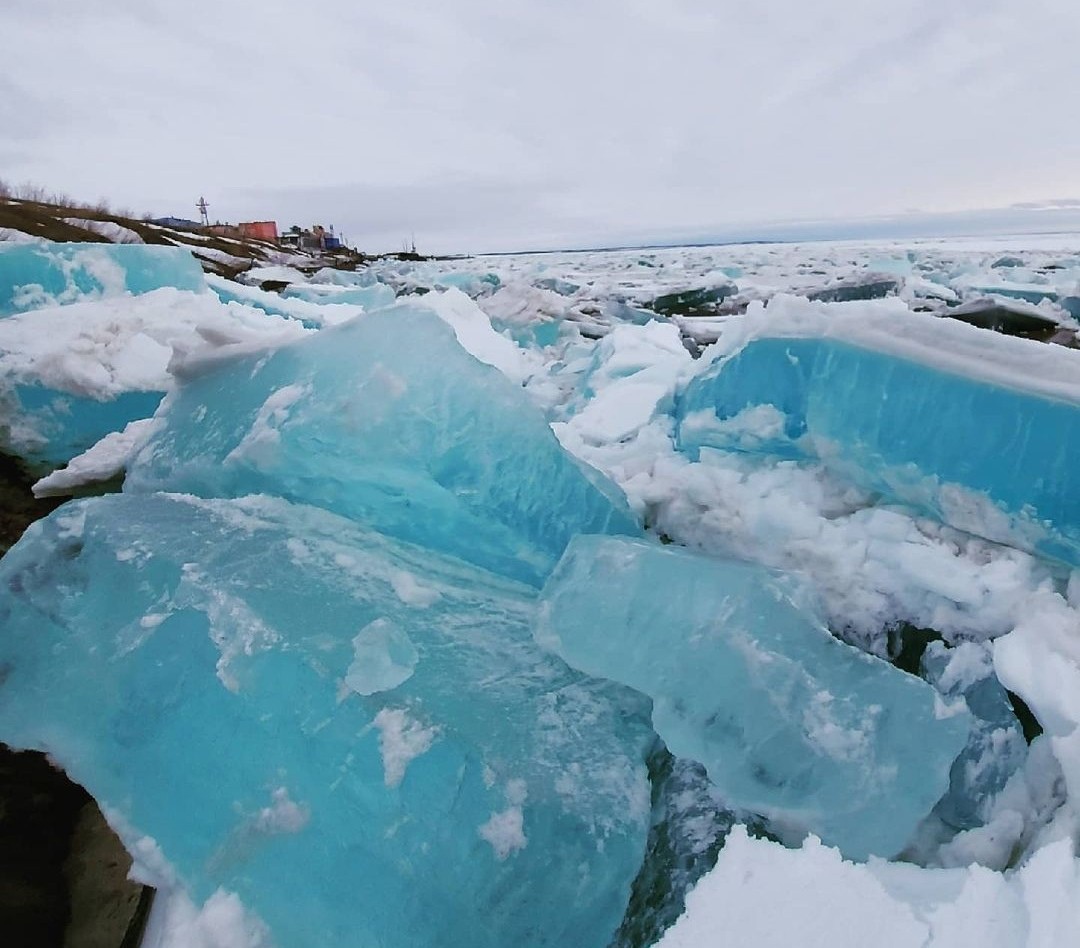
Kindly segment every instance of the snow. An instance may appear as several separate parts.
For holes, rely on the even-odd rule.
[[[251,259],[247,257],[242,257],[214,248],[199,246],[193,246],[188,248],[194,256],[234,269],[245,269],[250,266]]]
[[[957,867],[946,871],[907,867],[906,872],[927,889],[987,891],[985,898],[952,904],[951,927],[937,929],[930,944],[974,945],[1005,891],[1018,903],[1043,885],[1057,894],[1021,906],[985,944],[1068,944],[1080,937],[1080,920],[1060,909],[1076,903],[1061,887],[1075,884],[1077,866],[1062,839],[1077,833],[1071,798],[1080,786],[1080,747],[1073,745],[1080,666],[1078,618],[1075,575],[1020,549],[943,526],[934,519],[876,505],[873,496],[814,463],[756,461],[747,455],[778,435],[783,416],[768,405],[757,406],[725,424],[737,452],[704,450],[696,462],[674,452],[672,425],[662,410],[648,416],[654,397],[642,378],[640,414],[626,409],[634,423],[620,424],[624,401],[610,397],[595,429],[576,431],[619,378],[595,370],[614,355],[601,350],[615,334],[645,336],[639,327],[614,326],[598,344],[565,341],[546,358],[546,376],[533,375],[526,389],[545,407],[564,446],[615,478],[632,505],[658,532],[692,546],[802,571],[812,577],[831,626],[870,651],[886,654],[883,630],[899,620],[943,632],[967,662],[949,665],[954,683],[974,684],[992,656],[996,673],[1055,733],[1032,744],[1028,762],[999,795],[986,828],[964,831],[942,847],[922,850],[928,863]],[[1080,292],[1080,241],[1069,236],[877,243],[558,255],[478,262],[499,270],[503,288],[477,302],[520,340],[553,319],[588,327],[599,317],[581,312],[589,300],[628,289],[640,300],[723,259],[735,260],[748,271],[739,291],[771,299],[767,308],[750,301],[750,316],[671,321],[677,327],[707,333],[721,344],[681,374],[675,370],[657,404],[681,390],[691,374],[765,336],[833,338],[884,351],[968,378],[1068,403],[1077,402],[1077,354],[910,311],[902,299],[846,304],[816,304],[775,295],[796,285],[798,265],[837,272],[835,260],[909,250],[943,273],[986,269],[1005,250],[1021,253],[1030,264],[1052,263],[1051,280],[1061,294]],[[923,944],[929,934],[922,909],[889,901],[879,913],[860,913],[846,874],[823,875],[787,931],[772,906],[791,903],[792,882],[747,903],[737,885],[712,913],[692,900],[688,926],[697,914],[713,919],[714,933],[689,927],[679,945],[821,943],[855,945],[881,942],[881,917],[913,919],[898,944]],[[955,523],[985,524],[995,516],[972,496],[954,491],[943,498]],[[934,292],[943,300],[967,300],[964,278],[950,285],[937,276],[906,278],[916,295]],[[573,301],[522,282],[541,269],[584,287]],[[722,852],[726,886],[748,866],[744,846]],[[975,860],[1003,869],[1019,854],[1028,854],[1023,868],[1005,876],[967,865]],[[804,935],[818,921],[834,923],[818,942]],[[771,843],[749,841],[781,860],[792,855]],[[730,913],[746,904],[746,929],[734,928]],[[1057,879],[1043,878],[1041,861],[1052,853]],[[686,265],[677,277],[662,270],[676,258]],[[647,258],[658,265],[636,271],[633,259]]]
[[[240,901],[236,893],[219,887],[201,904],[196,904],[154,838],[139,833],[118,810],[105,804],[101,808],[109,825],[124,841],[133,862],[127,877],[137,883],[151,886],[156,890],[139,948],[274,948],[268,927]],[[290,804],[286,791],[281,803]]]
[[[659,942],[657,948],[719,948],[732,945],[784,948],[794,945],[858,948],[869,944],[885,948],[1053,948],[1073,943],[1080,928],[1080,865],[1069,842],[1063,840],[1041,849],[1022,868],[1003,874],[980,868],[936,870],[874,860],[866,864],[852,864],[811,836],[800,850],[788,850],[774,843],[749,837],[741,826],[729,835],[716,866],[687,897],[687,913]]]
[[[121,244],[143,244],[144,242],[141,236],[136,232],[112,221],[103,221],[80,218],[62,218],[64,223],[84,229],[104,238],[109,242]]]
[[[71,459],[66,466],[38,480],[32,487],[34,496],[38,498],[69,495],[78,488],[106,481],[122,475],[127,465],[144,440],[148,437],[154,423],[152,419],[140,419],[128,423],[122,432],[111,432],[83,453]]]
[[[535,361],[531,363],[525,352],[512,341],[494,330],[489,319],[479,307],[460,290],[452,288],[434,297],[429,304],[435,313],[453,329],[455,336],[462,347],[480,361],[496,368],[513,381],[524,382],[538,366]]]
[[[267,927],[247,912],[237,895],[218,888],[201,906],[196,906],[182,889],[173,891],[157,891],[140,948],[273,948],[273,940]]]
[[[508,782],[506,789],[507,808],[491,815],[490,819],[478,828],[479,835],[490,844],[497,860],[504,861],[514,853],[527,847],[528,840],[524,831],[524,818],[522,808],[527,798],[527,787],[523,780],[515,779]]]
[[[152,414],[163,393],[171,387],[177,370],[197,359],[276,347],[306,335],[303,325],[234,303],[223,305],[212,295],[162,288],[139,295],[126,295],[41,308],[0,319],[0,398],[7,410],[6,426],[0,428],[0,446],[56,466],[81,453],[110,432],[120,430],[129,422]]]
[[[277,343],[303,336],[303,330],[294,324],[273,320],[236,305],[221,307],[207,297],[170,289],[161,289],[141,296],[120,298],[103,307],[89,302],[39,309],[0,321],[0,370],[6,375],[29,375],[44,384],[93,397],[124,390],[157,387],[165,380],[170,359],[202,349],[231,347],[256,339]]]
[[[379,731],[379,747],[383,765],[385,785],[389,788],[397,788],[404,778],[409,763],[429,750],[439,733],[438,727],[427,727],[410,717],[405,710],[394,708],[384,708],[374,717],[373,724]]]
[[[297,320],[307,328],[320,328],[345,322],[362,314],[365,308],[353,303],[316,303],[306,299],[284,297],[277,293],[229,280],[223,277],[207,274],[206,279],[207,284],[223,303],[234,302],[261,310],[269,315]]]
[[[5,227],[0,227],[0,242],[6,241],[14,243],[40,243],[41,239],[25,233],[16,229]]]

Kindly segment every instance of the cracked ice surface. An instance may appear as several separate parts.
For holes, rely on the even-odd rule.
[[[583,676],[540,651],[529,636],[535,591],[464,563],[376,533],[322,510],[276,499],[200,500],[186,495],[120,495],[73,502],[33,527],[0,564],[4,589],[0,731],[14,745],[45,749],[129,827],[128,845],[151,836],[192,898],[199,904],[219,890],[236,894],[271,930],[277,946],[320,944],[473,945],[603,943],[617,927],[643,850],[650,806],[644,759],[652,737],[645,700],[626,689]],[[378,687],[355,687],[357,655],[371,659],[363,675],[378,677]],[[401,580],[420,576],[427,595]]]

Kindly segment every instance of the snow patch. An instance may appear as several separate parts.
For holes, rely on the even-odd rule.
[[[439,733],[439,727],[426,727],[402,709],[382,708],[374,719],[374,725],[379,731],[379,743],[384,771],[384,782],[387,788],[399,787],[410,762],[428,751]]]
[[[508,782],[505,792],[508,807],[492,815],[478,830],[480,836],[490,844],[498,861],[504,861],[513,853],[524,849],[528,843],[524,830],[524,819],[522,807],[527,797],[526,783],[518,778]]]

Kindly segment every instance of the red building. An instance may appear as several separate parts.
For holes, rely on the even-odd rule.
[[[241,222],[237,226],[238,233],[243,237],[268,241],[273,242],[277,242],[278,238],[278,231],[276,221]]]

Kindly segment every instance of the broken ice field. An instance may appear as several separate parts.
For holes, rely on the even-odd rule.
[[[4,447],[38,469],[53,469],[133,421],[145,421],[115,460],[123,491],[71,501],[32,526],[0,562],[0,741],[45,751],[96,798],[162,899],[237,896],[253,926],[278,945],[611,945],[617,931],[654,931],[632,911],[670,920],[723,841],[715,827],[741,820],[792,848],[811,834],[849,860],[940,859],[953,838],[992,832],[1049,751],[1027,745],[980,628],[945,631],[911,671],[850,645],[831,629],[817,562],[747,557],[745,548],[667,545],[644,522],[697,526],[670,513],[693,500],[700,520],[743,529],[702,487],[708,476],[771,476],[779,509],[799,476],[842,485],[845,504],[883,511],[988,560],[1004,542],[1015,562],[1028,563],[1047,616],[1064,600],[1080,539],[1073,497],[1077,418],[1072,353],[908,310],[902,301],[775,300],[738,317],[697,363],[679,343],[680,320],[726,319],[744,268],[709,266],[708,295],[677,284],[606,295],[594,312],[626,316],[603,343],[547,310],[528,322],[507,300],[514,274],[387,269],[373,278],[313,278],[278,296],[215,278],[209,288],[184,252],[121,247],[99,254],[37,244],[0,258],[0,399],[5,399]],[[522,297],[568,308],[590,288],[590,274],[536,274]],[[702,780],[649,785],[665,757]],[[671,881],[653,901],[631,898],[643,879]],[[1030,385],[1009,372],[1027,359],[1042,369]],[[1034,667],[1003,664],[1021,689]],[[394,304],[394,289],[432,291]]]

